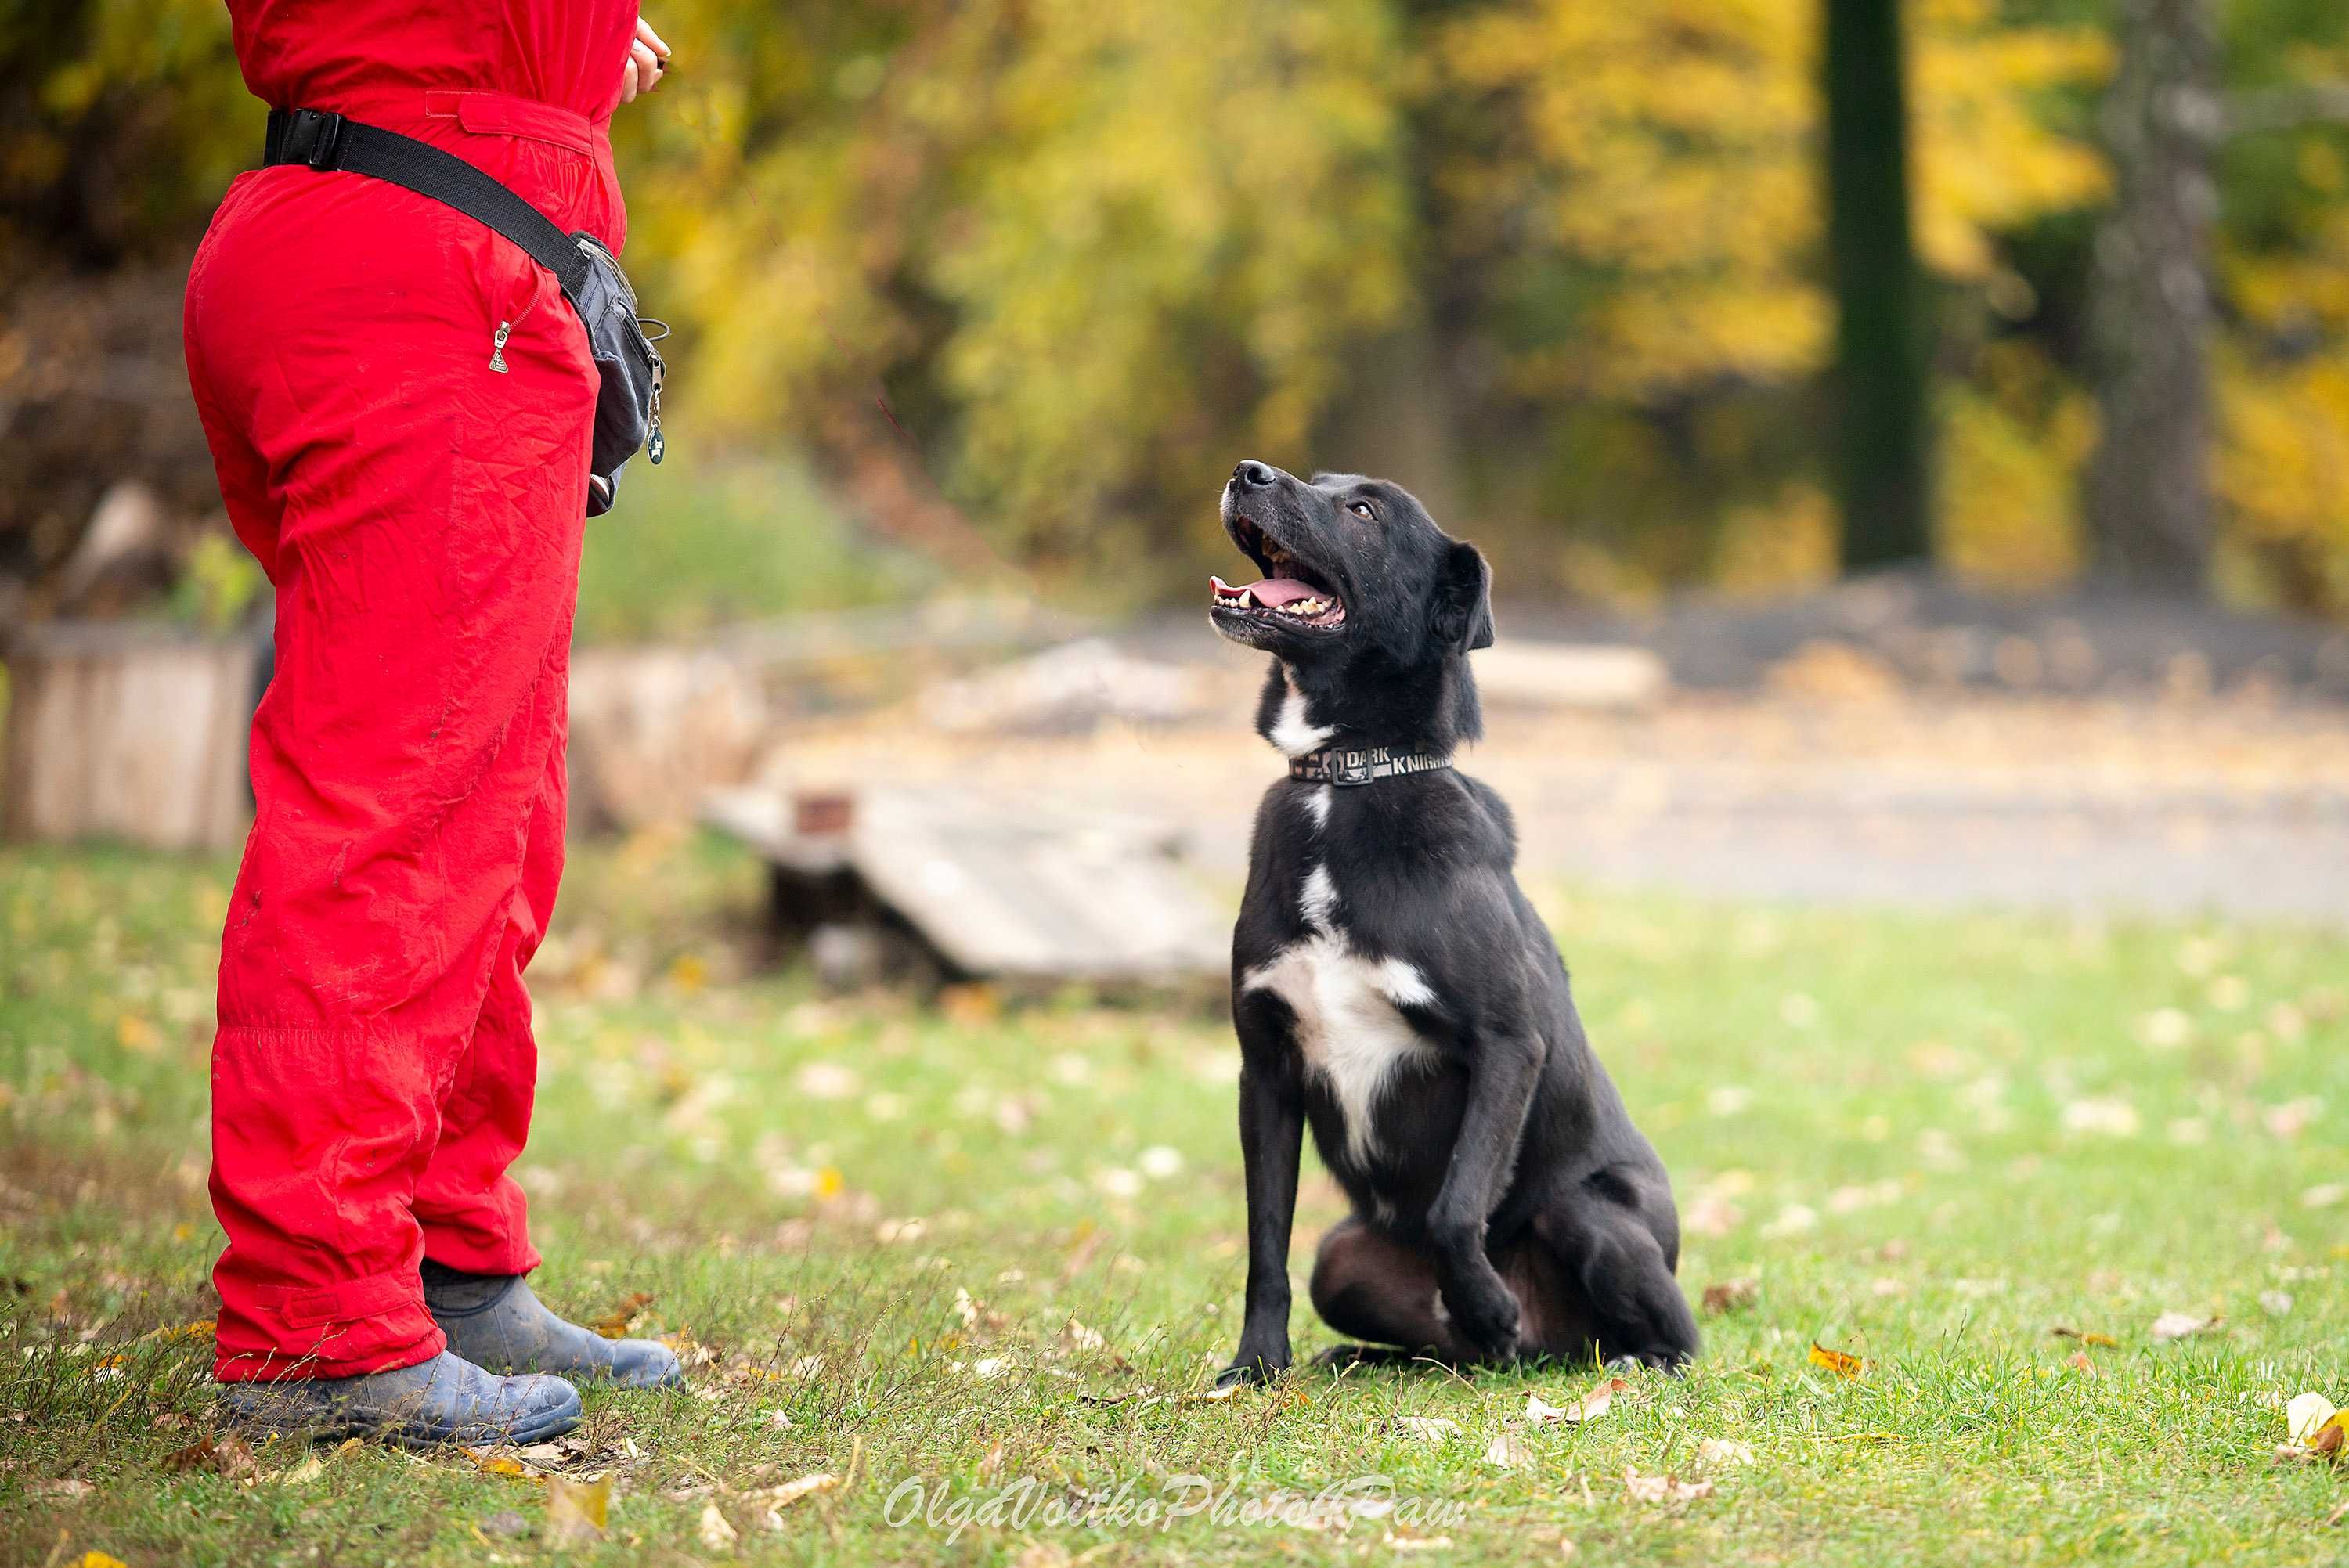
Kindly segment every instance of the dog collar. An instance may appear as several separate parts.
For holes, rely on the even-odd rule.
[[[1289,776],[1292,779],[1346,787],[1366,785],[1380,779],[1449,769],[1453,765],[1450,757],[1414,751],[1402,751],[1382,746],[1364,748],[1324,748],[1289,759]]]

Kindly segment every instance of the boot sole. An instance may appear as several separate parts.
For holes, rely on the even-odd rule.
[[[316,1420],[274,1420],[265,1417],[232,1414],[222,1423],[232,1430],[288,1439],[305,1439],[313,1442],[344,1440],[351,1438],[382,1441],[408,1449],[526,1444],[545,1440],[574,1429],[583,1418],[583,1408],[575,1397],[567,1405],[496,1427],[459,1424],[436,1425],[406,1420],[373,1420],[327,1416]]]

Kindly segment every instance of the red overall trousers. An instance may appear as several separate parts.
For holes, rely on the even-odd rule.
[[[191,267],[184,320],[190,376],[231,520],[276,588],[275,670],[254,722],[250,758],[257,810],[223,934],[212,1069],[213,1204],[229,1243],[216,1267],[220,1379],[350,1376],[428,1360],[444,1346],[419,1293],[419,1259],[492,1274],[534,1267],[523,1194],[506,1172],[527,1138],[537,1063],[523,973],[548,924],[563,862],[567,666],[596,380],[582,328],[553,278],[511,242],[448,206],[359,174],[281,167],[242,175],[231,188]],[[497,176],[563,226],[619,244],[625,222],[605,133],[636,18],[634,0],[230,0],[245,82],[273,107],[326,108],[432,142]]]

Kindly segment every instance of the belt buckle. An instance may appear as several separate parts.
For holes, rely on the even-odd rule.
[[[284,151],[288,160],[303,163],[315,170],[324,170],[336,168],[346,119],[340,113],[301,108],[293,113],[287,130]]]
[[[1373,753],[1364,750],[1332,752],[1330,766],[1332,783],[1339,785],[1350,786],[1366,784],[1373,780]]]

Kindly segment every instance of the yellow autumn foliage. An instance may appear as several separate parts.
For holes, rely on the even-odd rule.
[[[1532,237],[1593,277],[1567,340],[1518,356],[1520,385],[1547,394],[1647,397],[1729,377],[1774,380],[1809,375],[1824,362],[1834,321],[1817,263],[1822,226],[1817,10],[1812,0],[1648,0],[1597,6],[1579,0],[1523,0],[1471,13],[1444,36],[1443,67],[1464,90],[1506,95],[1518,105],[1523,139],[1511,157],[1448,172],[1447,185],[1485,238],[1532,213]],[[1916,228],[1926,263],[1951,281],[1985,282],[1996,269],[1990,232],[2100,200],[2108,181],[2094,150],[2048,129],[2033,110],[2036,94],[2098,80],[2110,67],[2109,43],[2091,28],[2013,26],[1989,0],[1927,0],[1915,6]]]

